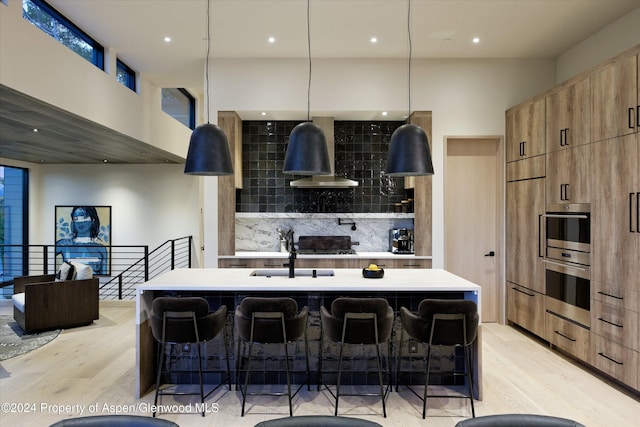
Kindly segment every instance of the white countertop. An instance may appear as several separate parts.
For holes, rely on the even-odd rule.
[[[387,269],[383,278],[377,279],[367,279],[363,278],[361,269],[332,269],[336,275],[328,277],[296,277],[291,279],[287,277],[253,277],[249,274],[254,270],[266,270],[264,269],[206,269],[195,268],[173,270],[137,286],[138,293],[148,290],[183,291],[342,291],[446,291],[472,292],[478,295],[479,301],[480,286],[444,270],[438,269]]]
[[[321,254],[317,255],[297,253],[297,258],[322,259],[374,259],[432,259],[432,256],[417,256],[414,254],[395,254],[388,252],[358,252],[354,254]],[[220,259],[253,258],[288,258],[288,252],[273,252],[251,251],[243,251],[241,252],[236,252],[235,255],[221,255],[217,257]]]

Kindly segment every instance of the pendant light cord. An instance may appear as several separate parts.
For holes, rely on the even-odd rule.
[[[307,33],[308,55],[308,66],[309,70],[308,75],[307,101],[307,121],[310,121],[310,100],[311,78],[312,73],[311,52],[310,27],[310,0],[307,0]]]
[[[407,26],[409,52],[408,59],[408,108],[409,106],[407,117],[408,121],[411,114],[411,73],[412,51],[411,23],[411,0],[408,0]]]
[[[206,53],[205,76],[205,88],[206,86],[205,100],[207,111],[207,123],[210,123],[210,105],[209,97],[210,99],[209,90],[209,68],[210,46],[211,39],[210,32],[210,0],[207,0],[207,18],[206,22],[207,30],[207,44]]]

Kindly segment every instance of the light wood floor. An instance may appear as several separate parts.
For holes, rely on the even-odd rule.
[[[116,409],[104,405],[122,405],[135,408],[136,414],[149,414],[143,406],[153,402],[153,394],[149,393],[139,400],[135,398],[135,301],[102,301],[100,308],[100,319],[90,326],[66,330],[52,342],[28,354],[0,362],[0,402],[28,406],[20,413],[1,413],[2,426],[46,426],[63,418],[80,415],[77,407],[62,408],[58,405],[80,405],[85,407],[85,416],[90,405],[97,405],[98,413],[112,413]],[[640,401],[586,371],[541,343],[508,326],[493,324],[483,324],[483,351],[484,401],[476,401],[476,415],[503,413],[536,413],[571,418],[589,427],[603,426],[637,426],[640,415]],[[392,392],[388,401],[388,418],[383,418],[379,400],[372,398],[346,398],[340,402],[340,415],[371,419],[385,426],[452,426],[470,415],[469,402],[459,399],[430,400],[427,419],[422,421],[420,402],[402,386],[399,393]],[[246,417],[240,417],[240,393],[222,390],[213,394],[207,401],[212,408],[216,402],[219,411],[208,413],[205,419],[196,414],[165,414],[161,416],[184,426],[214,425],[219,426],[253,426],[260,420],[288,416],[287,399],[277,397],[254,397],[248,400]],[[327,392],[316,392],[303,391],[294,399],[294,414],[333,414],[333,407]],[[10,313],[10,306],[3,301],[0,305],[0,313]]]

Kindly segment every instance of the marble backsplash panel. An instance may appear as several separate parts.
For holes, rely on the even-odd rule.
[[[361,214],[357,216],[336,214],[330,216],[319,214],[292,215],[254,214],[248,216],[236,213],[236,251],[279,252],[280,248],[278,229],[294,230],[294,241],[298,241],[298,236],[350,236],[352,242],[360,242],[352,248],[358,252],[384,252],[389,250],[389,230],[395,228],[413,228],[413,219],[411,215],[385,216],[373,214]],[[339,224],[339,218],[344,222],[355,222],[356,230],[351,230],[352,224]]]

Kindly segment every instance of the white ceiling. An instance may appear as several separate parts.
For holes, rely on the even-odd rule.
[[[640,5],[640,0],[411,0],[412,58],[555,58]],[[47,0],[50,4],[145,78],[161,87],[184,87],[200,95],[203,91],[207,30],[207,0]],[[105,158],[114,163],[180,163],[182,159],[151,145],[136,140],[4,87],[0,87],[0,156],[30,162],[65,163],[102,163]],[[310,0],[310,27],[312,58],[408,58],[407,20],[409,0]],[[211,58],[307,58],[307,0],[210,0],[211,22]],[[30,132],[34,116],[50,130],[46,134]],[[482,40],[477,46],[470,41],[477,36]],[[269,35],[276,38],[274,45],[267,42]],[[165,35],[173,38],[171,43],[163,42]],[[379,41],[375,45],[369,41],[374,35]]]
[[[554,58],[640,5],[640,0],[410,0],[344,0],[310,0],[310,27],[312,58],[408,58],[407,16],[410,3],[412,20],[412,58]],[[203,81],[203,60],[206,56],[206,22],[207,0],[49,0],[50,4],[104,45],[115,50],[119,58],[159,86],[200,88]],[[307,0],[210,0],[211,32],[211,58],[288,58],[307,57]],[[470,40],[477,35],[482,41],[475,46]],[[272,45],[266,41],[270,35],[277,39]],[[379,41],[374,45],[368,40],[374,35]],[[173,38],[171,43],[163,42],[165,35]]]

